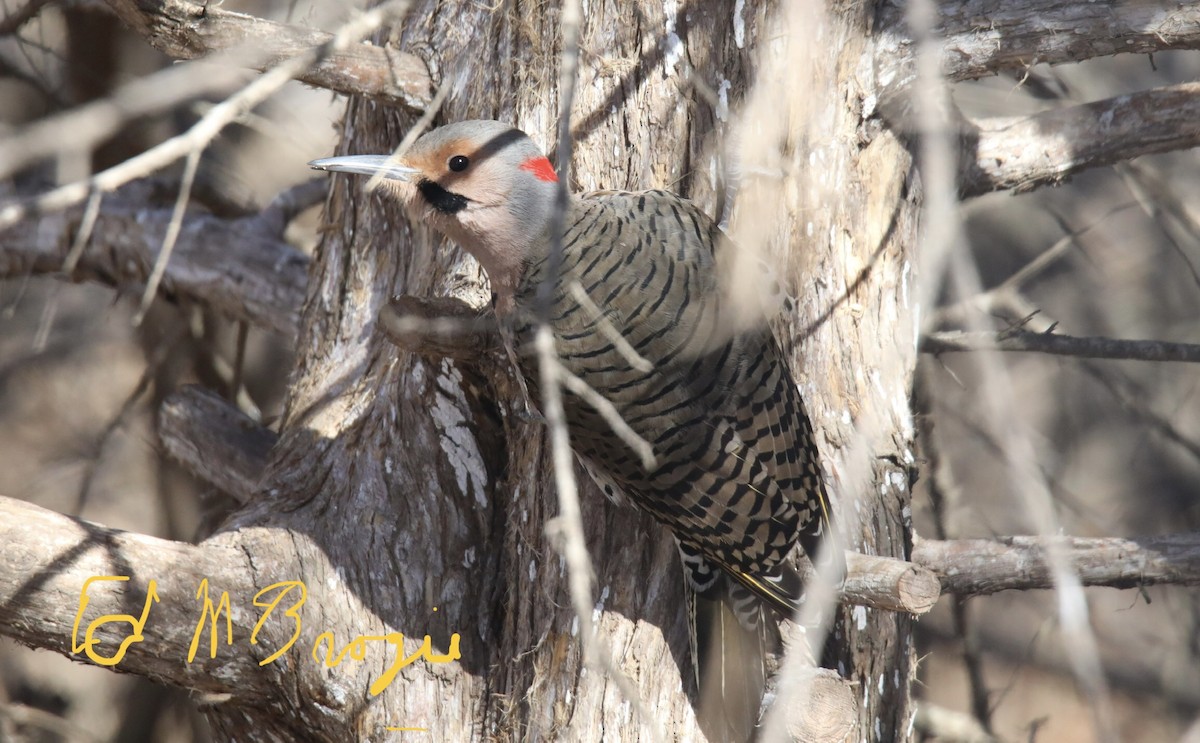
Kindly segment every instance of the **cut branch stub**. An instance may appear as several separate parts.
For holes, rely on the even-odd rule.
[[[403,295],[394,298],[380,312],[379,327],[393,344],[418,355],[476,363],[485,355],[501,348],[499,328],[492,312],[481,313],[462,300],[448,297],[434,298]]]

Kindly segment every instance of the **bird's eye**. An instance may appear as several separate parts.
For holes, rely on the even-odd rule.
[[[448,166],[451,171],[458,172],[464,171],[469,165],[469,160],[466,156],[460,155],[455,155],[449,159]]]

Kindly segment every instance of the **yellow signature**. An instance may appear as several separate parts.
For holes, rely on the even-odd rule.
[[[80,625],[90,600],[88,590],[95,583],[101,581],[129,582],[130,576],[94,576],[86,579],[81,589],[79,604],[72,629],[72,654],[82,653],[101,666],[115,666],[123,660],[130,646],[144,640],[143,632],[153,604],[160,601],[155,580],[150,579],[140,617],[129,614],[109,614],[98,617],[89,622],[84,632],[83,641],[79,641]],[[422,658],[430,663],[448,663],[460,659],[460,633],[452,633],[448,652],[444,654],[433,653],[431,636],[425,634],[423,643],[414,653],[406,655],[403,648],[404,634],[396,632],[380,635],[359,635],[339,650],[333,632],[326,631],[319,634],[313,643],[311,654],[314,660],[332,668],[341,664],[348,656],[355,661],[363,661],[369,643],[384,642],[395,648],[395,659],[385,673],[372,683],[369,690],[372,696],[383,693],[401,669]],[[278,659],[298,641],[302,629],[301,608],[307,600],[307,590],[302,581],[281,581],[260,590],[252,599],[253,605],[262,611],[250,635],[250,643],[257,646],[259,633],[267,620],[278,611],[282,602],[288,598],[282,616],[293,622],[293,632],[285,644],[258,664],[264,666]],[[207,621],[209,640],[209,658],[216,658],[220,635],[220,623],[223,616],[226,646],[234,644],[229,592],[223,591],[215,605],[209,593],[208,579],[202,579],[196,593],[196,601],[202,601],[200,615],[190,643],[186,662],[190,664],[196,657]],[[111,655],[103,655],[96,649],[100,642],[95,636],[98,630],[112,624],[127,624],[132,629]],[[424,728],[388,727],[396,731],[424,731]],[[324,647],[324,660],[318,652]]]

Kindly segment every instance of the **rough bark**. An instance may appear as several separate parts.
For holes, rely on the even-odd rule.
[[[398,351],[377,332],[375,320],[393,292],[452,296],[478,308],[488,302],[482,273],[456,249],[408,225],[398,208],[347,179],[335,179],[328,208],[329,229],[311,267],[289,407],[270,466],[249,505],[203,545],[204,556],[229,550],[246,570],[238,585],[250,591],[297,579],[307,587],[300,638],[284,661],[253,667],[289,643],[297,622],[279,613],[263,624],[257,644],[222,650],[257,681],[223,690],[208,710],[219,735],[238,740],[390,739],[389,725],[425,727],[441,740],[635,740],[665,729],[677,740],[701,739],[690,693],[691,666],[682,612],[683,588],[671,539],[649,517],[610,504],[586,486],[582,509],[596,572],[598,629],[617,668],[632,679],[653,719],[638,719],[606,673],[583,662],[561,562],[544,532],[555,511],[540,425],[526,420],[507,366],[488,355],[472,362],[432,361]],[[781,179],[743,182],[734,221],[765,223],[760,245],[787,266],[782,278],[801,299],[782,329],[796,346],[796,371],[810,405],[853,547],[882,556],[906,558],[912,540],[907,522],[912,432],[906,402],[916,343],[908,305],[917,196],[907,188],[911,161],[897,139],[871,119],[872,5],[852,2],[817,17],[820,63],[806,67],[806,109],[783,111],[789,124],[767,148]],[[723,169],[717,161],[746,92],[761,84],[763,100],[793,107],[799,98],[771,59],[771,39],[783,9],[696,2],[684,7],[590,1],[583,31],[581,80],[573,109],[577,188],[670,188],[714,207]],[[555,8],[430,1],[416,4],[394,39],[403,48],[436,48],[441,71],[469,70],[440,113],[445,120],[485,117],[511,120],[547,145],[554,125],[559,33]],[[903,738],[911,720],[911,621],[888,611],[859,608],[846,614],[834,637],[841,673],[865,691],[855,719],[829,728],[873,739]],[[309,652],[328,629],[339,650],[354,637],[403,632],[405,655],[427,644],[435,655],[462,653],[458,663],[414,662],[375,695],[371,689],[397,657],[389,642],[367,643],[363,657],[326,669]],[[356,98],[346,114],[344,150],[380,153],[393,147],[415,119]],[[781,111],[749,106],[742,138]],[[233,615],[242,627],[255,611],[243,605]],[[199,560],[180,579],[210,570]],[[267,323],[269,307],[250,319]]]
[[[1007,71],[1019,74],[1038,63],[1059,64],[1118,54],[1143,54],[1172,49],[1193,49],[1200,45],[1200,11],[1194,5],[1166,0],[1135,0],[1121,3],[1118,13],[1110,3],[1080,3],[1067,0],[948,0],[938,3],[936,36],[941,40],[940,67],[949,80],[975,79]],[[905,4],[885,4],[881,14],[880,78],[886,86],[907,87],[915,80],[914,40],[905,33]]]
[[[397,208],[346,179],[336,179],[328,217],[331,226],[315,260],[289,410],[261,494],[233,521],[262,585],[303,574],[320,621],[305,627],[304,646],[326,627],[341,636],[394,630],[431,634],[436,652],[447,653],[452,632],[460,634],[462,661],[447,665],[413,664],[377,698],[361,692],[388,664],[383,650],[368,652],[367,662],[329,674],[301,661],[288,691],[293,725],[315,739],[382,735],[387,724],[423,725],[444,739],[639,739],[659,723],[683,740],[699,737],[688,696],[690,666],[681,614],[682,586],[671,541],[650,519],[584,491],[584,517],[597,575],[598,626],[618,668],[631,677],[656,721],[638,720],[606,674],[583,665],[561,563],[543,533],[555,510],[539,428],[517,415],[517,390],[503,365],[481,367],[398,354],[374,332],[375,320],[391,292],[452,295],[478,307],[487,302],[481,275],[458,251],[410,228]],[[837,489],[884,484],[884,497],[863,499],[849,531],[869,552],[904,557],[909,541],[903,508],[907,502],[909,437],[905,399],[914,346],[907,310],[893,306],[912,276],[901,271],[912,236],[914,202],[902,195],[910,161],[892,136],[871,130],[858,103],[868,92],[850,74],[868,53],[868,7],[856,6],[828,19],[828,45],[841,55],[821,82],[834,130],[791,133],[786,156],[803,162],[819,136],[826,170],[842,190],[808,190],[778,204],[773,248],[790,256],[789,280],[803,295],[802,316],[792,320],[805,359],[799,370],[835,472],[865,419],[875,427],[860,451],[867,468]],[[662,6],[591,3],[583,32],[584,60],[575,113],[577,187],[670,187],[704,200],[711,199],[710,164],[721,111],[693,89],[725,87],[732,108],[750,83],[769,18],[767,9],[735,19],[726,9],[699,3],[670,18],[676,36],[642,31],[663,26]],[[552,132],[558,32],[554,10],[441,3],[416,5],[401,35],[401,45],[437,45],[443,70],[473,70],[446,103],[443,119],[490,117],[512,120],[545,144]],[[907,680],[912,673],[909,622],[888,612],[860,610],[837,637],[847,677],[873,690],[878,676]],[[346,118],[346,152],[380,152],[393,147],[413,120],[363,102],[352,102]],[[904,732],[909,724],[908,684],[889,683],[862,706],[858,725],[884,739]],[[269,727],[272,711],[232,700],[212,711],[221,732],[240,740]],[[276,645],[289,628],[267,626]]]

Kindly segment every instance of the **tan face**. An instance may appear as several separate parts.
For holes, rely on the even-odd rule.
[[[501,296],[515,288],[530,252],[543,248],[557,191],[557,176],[543,153],[524,133],[498,121],[465,121],[436,129],[419,138],[398,163],[388,164],[382,156],[356,156],[315,161],[314,167],[363,174],[381,173],[391,193],[415,211],[418,219],[460,244],[480,261],[492,281],[494,291]]]
[[[507,166],[486,144],[466,139],[454,139],[447,141],[433,141],[423,148],[420,141],[404,159],[406,164],[419,170],[425,178],[451,194],[463,197],[473,206],[497,206],[507,201],[512,187],[512,177],[506,177]]]

